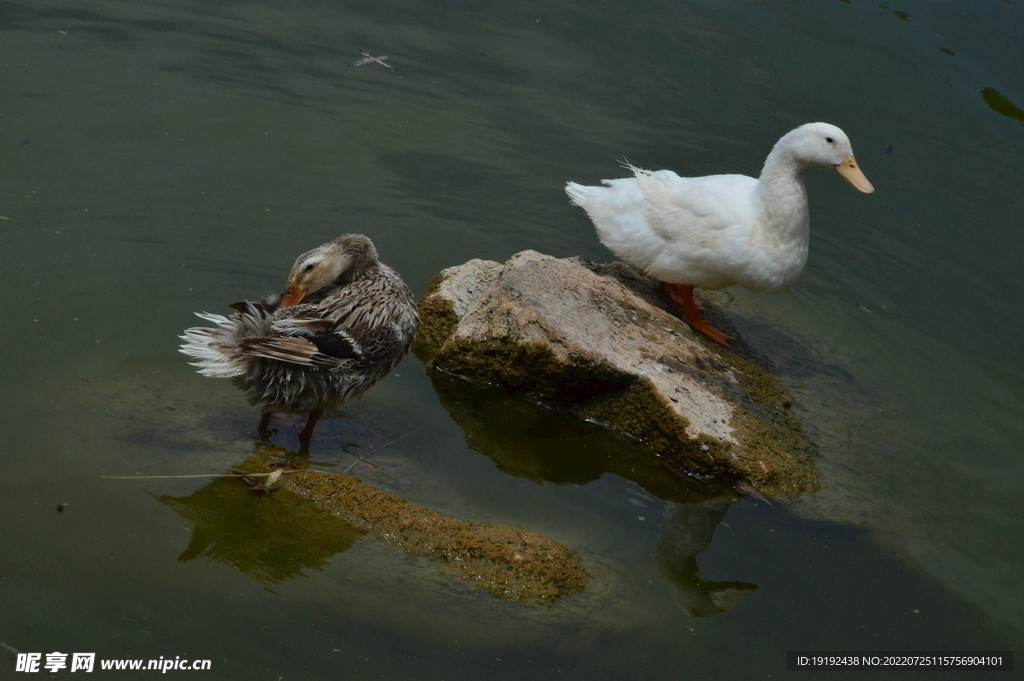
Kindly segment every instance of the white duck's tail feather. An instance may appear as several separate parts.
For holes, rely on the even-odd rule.
[[[574,182],[567,182],[565,190],[570,199],[571,203],[585,209],[588,202],[588,197],[593,190],[601,188],[584,186]]]

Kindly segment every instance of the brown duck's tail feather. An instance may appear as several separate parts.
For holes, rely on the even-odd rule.
[[[338,366],[338,360],[320,352],[315,344],[305,339],[288,337],[279,337],[271,338],[264,337],[260,338],[247,338],[240,341],[237,346],[240,353],[252,357],[258,357],[308,366],[324,368],[332,368]]]

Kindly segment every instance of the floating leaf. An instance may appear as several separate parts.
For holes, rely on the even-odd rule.
[[[981,96],[989,107],[994,111],[1000,114],[1018,121],[1024,124],[1024,111],[995,89],[990,87],[981,88]]]

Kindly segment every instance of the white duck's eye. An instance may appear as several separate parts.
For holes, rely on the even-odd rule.
[[[831,144],[835,142],[834,141],[832,137],[826,137],[826,141]]]
[[[306,265],[303,269],[304,272],[309,272],[313,270],[314,269],[314,265],[315,264],[311,263]]]

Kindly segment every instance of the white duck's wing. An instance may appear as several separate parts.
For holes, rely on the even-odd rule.
[[[602,181],[604,186],[584,186],[569,182],[566,191],[574,203],[584,208],[593,222],[601,242],[618,257],[662,281],[681,283],[703,282],[708,287],[716,286],[720,277],[714,275],[715,261],[742,256],[745,229],[749,229],[752,212],[751,195],[757,183],[755,179],[739,175],[721,175],[687,179],[667,170],[652,172],[626,164],[635,177]]]
[[[750,223],[752,216],[751,196],[757,184],[757,180],[743,175],[717,175],[692,178],[685,178],[666,170],[654,172],[634,168],[637,186],[644,199],[646,221],[655,232],[667,241],[679,241],[698,246],[707,245],[720,238],[722,232],[734,230]]]
[[[670,171],[647,172],[642,170],[635,176],[645,204],[644,221],[658,240],[650,239],[646,268],[649,274],[662,281],[699,285],[705,288],[719,288],[736,283],[755,248],[749,239],[752,226],[757,223],[752,198],[757,180],[741,175],[720,175],[695,178],[683,178]]]

